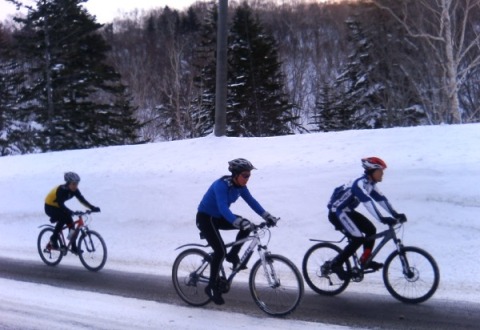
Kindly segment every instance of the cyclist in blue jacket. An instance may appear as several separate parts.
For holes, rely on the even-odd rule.
[[[224,242],[219,232],[219,229],[226,230],[240,229],[236,237],[236,241],[247,237],[253,228],[253,224],[249,220],[245,219],[238,215],[232,213],[229,206],[233,203],[240,197],[259,215],[265,219],[268,225],[273,226],[278,220],[263,208],[255,198],[250,193],[246,185],[250,177],[252,170],[256,168],[247,160],[242,158],[238,158],[228,162],[231,175],[224,176],[213,182],[203,197],[199,205],[196,220],[196,225],[214,251],[213,257],[210,265],[211,271],[209,284],[204,290],[216,304],[223,304],[224,302],[218,287],[220,267],[224,259],[233,264],[233,270],[239,265],[239,258],[238,254],[242,245],[233,246],[227,255]]]
[[[397,213],[384,195],[378,189],[376,184],[382,181],[383,177],[383,172],[387,167],[386,163],[381,159],[377,157],[369,157],[361,160],[364,171],[364,175],[349,183],[336,188],[333,193],[327,207],[329,210],[328,219],[335,227],[335,229],[340,230],[352,240],[332,262],[332,270],[343,280],[348,277],[342,265],[363,243],[364,251],[360,258],[361,267],[367,261],[371,254],[375,241],[373,240],[364,241],[364,236],[370,236],[376,234],[376,227],[368,218],[354,210],[362,203],[373,217],[377,220],[385,224],[394,224],[398,221],[406,221],[405,215]],[[377,270],[383,267],[383,264],[373,261],[368,264],[368,268]],[[385,209],[393,217],[384,217],[377,208],[376,203]]]

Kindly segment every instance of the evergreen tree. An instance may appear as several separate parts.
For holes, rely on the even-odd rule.
[[[276,49],[276,44],[273,38],[265,33],[258,19],[253,17],[253,12],[246,2],[235,10],[231,31],[231,35],[229,43],[229,65],[228,82],[229,80],[227,107],[227,136],[271,136],[288,134],[292,132],[288,125],[296,119],[291,115],[292,104],[289,103],[288,98],[284,91],[284,77],[281,70]]]
[[[318,97],[318,101],[316,103],[316,113],[313,118],[315,127],[318,127],[318,131],[334,131],[347,130],[351,124],[350,120],[351,114],[346,111],[342,107],[342,100],[335,93],[336,89],[325,82],[322,87]]]
[[[216,39],[217,31],[218,7],[216,4],[212,4],[208,11],[205,21],[201,26],[199,36],[200,40],[195,55],[195,61],[193,65],[196,67],[199,73],[194,79],[195,86],[199,90],[198,94],[192,102],[192,118],[194,125],[193,136],[205,136],[213,132],[215,121],[216,62]]]
[[[15,56],[13,43],[11,32],[3,28],[0,23],[0,156],[30,152],[35,150],[32,140],[32,128],[24,111],[17,106],[17,90],[23,83],[25,79],[21,71],[21,67],[20,63],[16,61]]]
[[[136,140],[135,130],[139,125],[132,117],[134,109],[127,100],[126,89],[120,81],[120,75],[105,61],[109,47],[98,31],[102,26],[80,5],[87,0],[38,0],[35,8],[31,8],[26,18],[15,18],[16,21],[22,24],[22,28],[15,36],[18,41],[20,51],[24,58],[27,68],[25,73],[28,77],[21,94],[23,101],[22,110],[28,113],[31,120],[37,123],[37,145],[42,151],[84,148],[132,143]]]

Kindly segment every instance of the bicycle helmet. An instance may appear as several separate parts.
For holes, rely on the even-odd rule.
[[[362,162],[362,166],[365,170],[366,171],[372,171],[378,169],[386,169],[387,167],[386,163],[381,159],[377,157],[366,157],[368,158],[364,158],[360,161]]]
[[[78,183],[80,182],[80,178],[79,175],[73,172],[67,172],[64,174],[64,178],[66,182],[66,183],[70,183],[75,182],[73,183]]]
[[[238,174],[245,171],[250,171],[254,169],[256,169],[252,164],[251,162],[243,158],[238,158],[228,162],[229,165],[228,170],[233,174]]]

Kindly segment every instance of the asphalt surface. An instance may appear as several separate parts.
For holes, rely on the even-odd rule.
[[[309,290],[306,285],[305,295],[301,304],[293,313],[285,318],[330,324],[373,329],[480,329],[480,304],[431,298],[429,301],[415,305],[405,304],[397,301],[386,292],[384,296],[365,293],[349,293],[348,289],[336,297],[321,296]],[[80,265],[76,266],[59,265],[54,267],[47,266],[41,261],[26,261],[4,258],[0,258],[0,277],[20,281],[38,283],[78,290],[89,291],[185,306],[186,304],[177,296],[169,276],[165,276],[126,272],[104,269],[99,272],[90,272]],[[218,307],[212,303],[199,308],[237,312],[265,318],[269,317],[256,306],[251,297],[246,284],[233,283],[230,293],[224,295],[227,304]]]

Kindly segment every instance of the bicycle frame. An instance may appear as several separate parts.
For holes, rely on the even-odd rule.
[[[80,231],[84,232],[88,232],[88,227],[86,223],[86,219],[84,222],[83,215],[87,215],[90,213],[88,212],[83,213],[85,214],[80,214],[78,215],[78,219],[74,221],[74,226],[75,230],[67,244],[67,240],[64,235],[63,231],[69,227],[66,225],[63,226],[61,232],[60,230],[59,236],[61,243],[61,247],[60,247],[63,254],[65,255],[67,251],[71,246],[75,240],[77,238]],[[48,224],[43,224],[45,225],[41,225],[37,228],[42,228],[46,227],[55,228],[55,226]]]
[[[398,252],[399,252],[405,274],[410,273],[409,268],[408,261],[404,257],[402,253],[403,248],[403,244],[396,234],[396,230],[401,228],[404,224],[399,224],[396,226],[389,225],[389,228],[379,233],[364,238],[364,241],[375,240],[383,238],[376,246],[364,265],[368,265],[375,257],[386,244],[392,239]],[[354,260],[353,268],[359,270],[361,269],[359,259],[356,251],[352,256],[353,262]],[[310,241],[326,242],[331,243],[340,243],[346,239],[350,242],[350,238],[345,235],[341,240],[337,241],[330,241],[314,239],[310,239]],[[365,270],[361,273],[366,274],[375,272],[375,270]]]
[[[232,269],[232,271],[228,277],[223,264],[221,265],[220,270],[220,277],[226,279],[227,283],[230,285],[235,277],[239,272],[242,265],[248,261],[254,252],[255,248],[257,248],[258,253],[265,271],[267,271],[265,264],[266,260],[265,256],[269,253],[267,245],[262,245],[259,231],[268,231],[268,229],[263,228],[266,226],[260,226],[253,230],[249,236],[240,240],[232,242],[225,244],[225,247],[228,248],[251,241],[249,245],[245,251],[240,259],[239,265],[236,269]],[[196,243],[189,243],[176,248],[176,250],[189,246],[195,246],[205,248],[209,247],[208,243],[204,245]],[[201,274],[209,264],[210,260],[204,260],[203,264],[195,271]],[[274,285],[272,282],[270,277],[268,277],[269,283],[270,285]],[[277,283],[276,274],[273,274],[275,278],[275,283]],[[209,253],[210,259],[213,253],[214,252]]]

